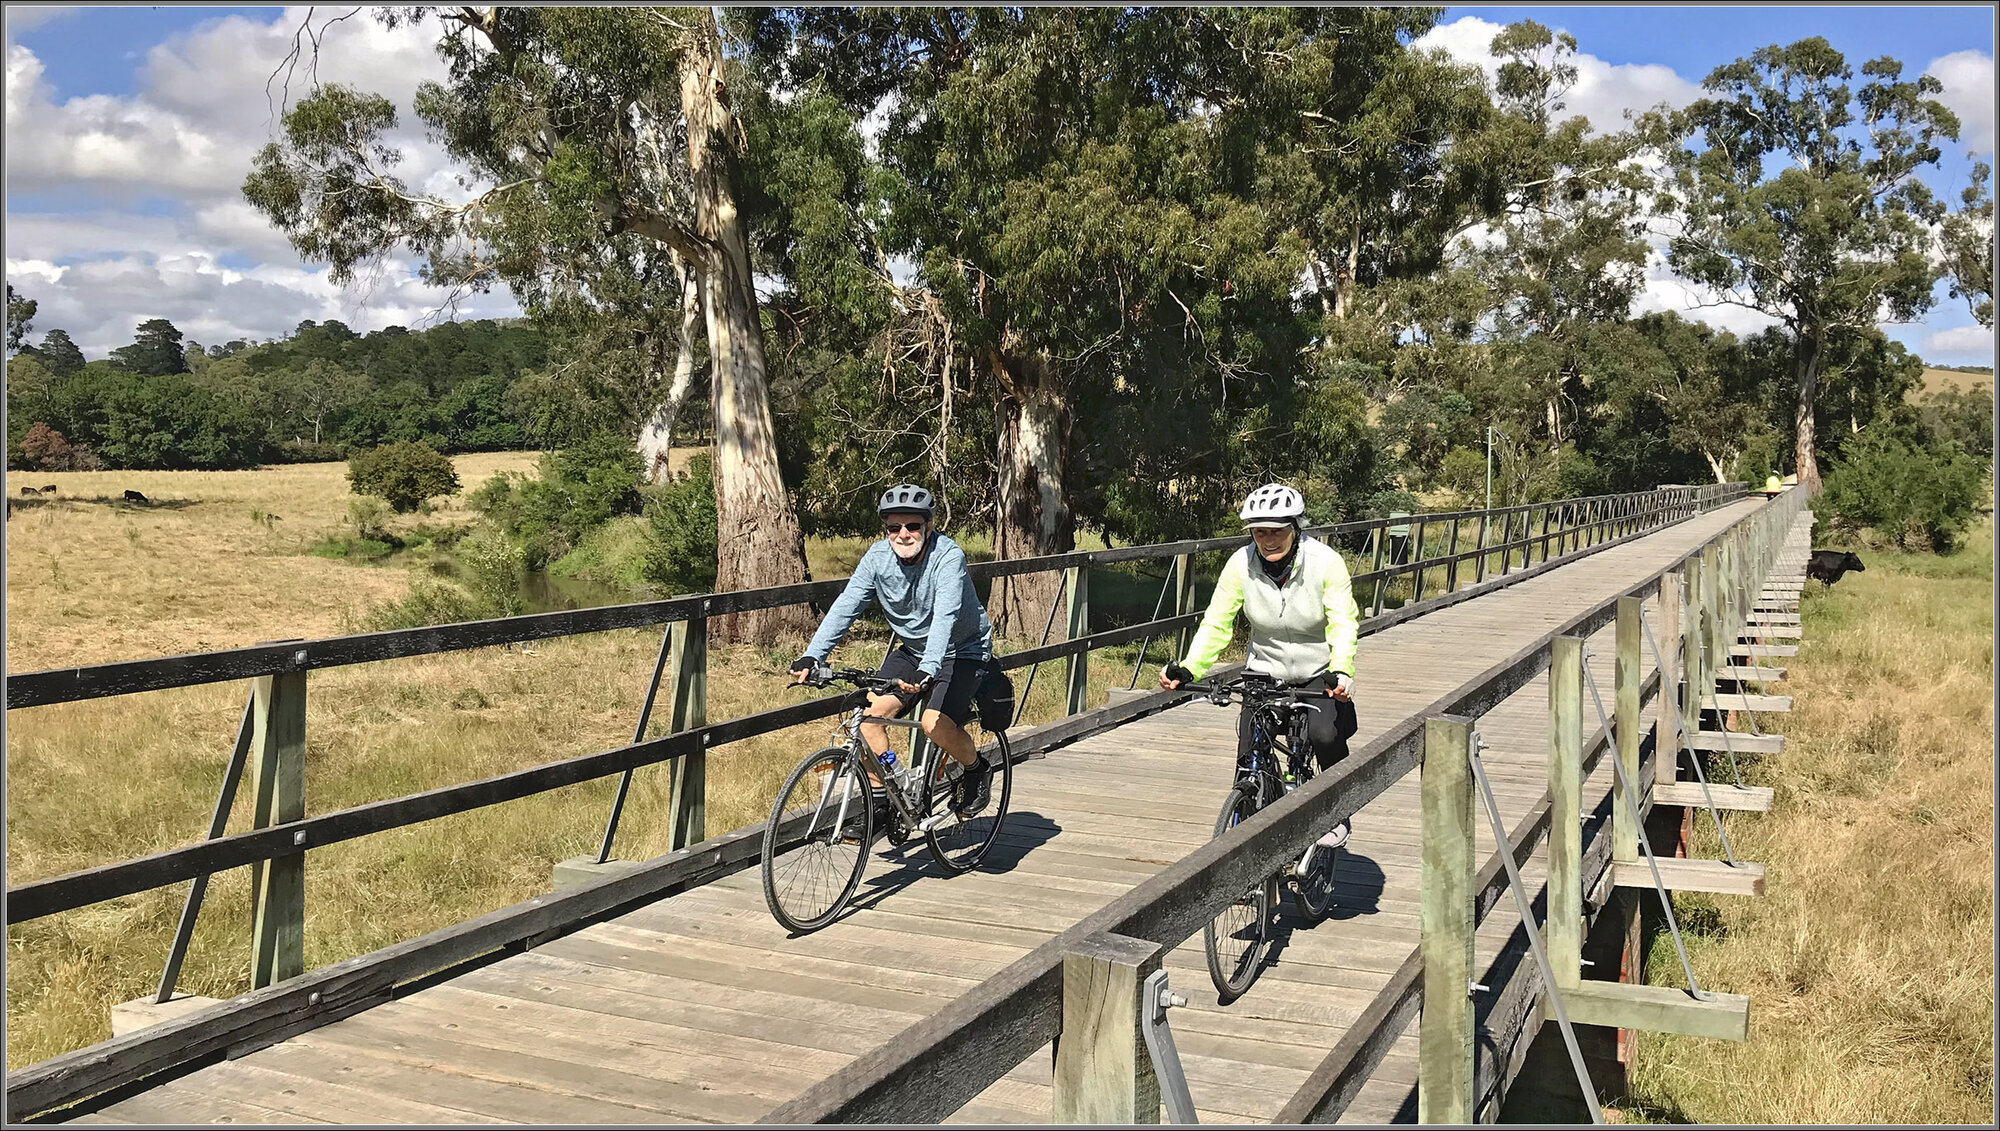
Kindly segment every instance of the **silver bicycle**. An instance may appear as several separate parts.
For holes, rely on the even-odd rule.
[[[852,898],[866,869],[878,815],[870,801],[870,777],[881,782],[886,806],[883,831],[894,846],[921,832],[931,855],[952,876],[977,868],[998,838],[1010,801],[1012,761],[1003,722],[990,732],[999,749],[988,760],[993,774],[987,805],[968,815],[960,815],[962,766],[931,743],[912,751],[908,763],[892,765],[889,754],[878,758],[860,736],[863,723],[917,731],[921,725],[913,716],[921,697],[896,718],[867,715],[869,693],[902,695],[895,681],[865,669],[821,669],[805,680],[806,686],[823,687],[838,680],[855,686],[834,743],[807,756],[791,773],[776,797],[764,834],[761,883],[770,910],[779,923],[798,934],[816,930],[836,920]]]

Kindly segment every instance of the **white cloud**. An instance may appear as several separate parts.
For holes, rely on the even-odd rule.
[[[1995,60],[1990,54],[1969,50],[1949,54],[1933,60],[1924,71],[1937,78],[1944,88],[1938,98],[1961,119],[1960,142],[1967,151],[1991,158],[1995,151]]]
[[[399,258],[384,263],[344,290],[331,286],[320,265],[301,264],[286,239],[240,197],[240,187],[257,149],[275,136],[286,96],[287,58],[308,9],[290,7],[268,24],[235,15],[202,23],[150,49],[137,73],[137,92],[128,96],[86,95],[57,101],[32,50],[9,44],[6,61],[6,134],[9,194],[58,198],[78,210],[22,212],[17,203],[6,216],[7,277],[39,302],[35,333],[62,326],[91,358],[130,342],[133,327],[144,318],[167,317],[189,337],[206,343],[287,334],[300,320],[338,318],[363,331],[391,324],[420,325],[435,320],[448,294],[417,279],[417,265]],[[290,73],[289,99],[296,101],[318,80],[382,94],[398,104],[403,118],[391,138],[407,155],[397,173],[418,189],[461,198],[448,156],[425,139],[409,108],[419,82],[444,77],[434,49],[436,26],[386,30],[366,11],[330,23],[323,8],[312,20],[321,33],[316,77],[310,41]],[[462,301],[457,317],[507,317],[520,311],[505,292]],[[153,201],[141,214],[129,204]]]
[[[1678,109],[1701,97],[1699,86],[1682,78],[1669,67],[1653,64],[1610,64],[1579,49],[1574,61],[1578,72],[1575,84],[1563,98],[1562,118],[1583,114],[1597,132],[1610,133],[1626,127],[1625,114],[1647,111],[1663,102]],[[1491,52],[1491,42],[1505,27],[1471,15],[1437,27],[1413,43],[1419,49],[1441,48],[1458,61],[1479,66],[1491,84],[1497,80],[1500,60]]]
[[[81,6],[71,5],[50,5],[8,4],[5,13],[7,34],[10,40],[13,35],[39,28],[59,19],[76,14]]]
[[[1989,365],[1994,357],[1995,339],[1992,329],[1975,324],[1934,332],[1925,338],[1923,352],[1926,359],[1937,359],[1944,355],[1976,355],[1970,359],[1973,364],[1983,360]]]

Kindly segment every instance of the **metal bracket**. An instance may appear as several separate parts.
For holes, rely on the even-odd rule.
[[[1146,1010],[1141,1032],[1158,1081],[1169,1123],[1192,1125],[1199,1122],[1173,1037],[1165,1013],[1171,1007],[1186,1006],[1187,999],[1170,991],[1167,971],[1161,968],[1149,975],[1142,986],[1142,1002]]]

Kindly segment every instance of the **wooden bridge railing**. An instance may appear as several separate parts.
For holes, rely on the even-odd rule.
[[[677,693],[676,733],[481,780],[305,818],[295,770],[303,756],[306,673],[315,669],[635,627],[670,626],[652,688],[672,655],[674,688],[698,687],[706,649],[693,646],[708,616],[832,599],[846,582],[837,580],[761,589],[11,675],[6,680],[7,710],[246,678],[260,687],[245,715],[256,780],[274,782],[272,805],[258,807],[263,826],[169,851],[19,885],[6,891],[6,920],[20,922],[248,864],[260,869],[255,927],[266,941],[252,994],[193,1015],[9,1073],[6,1099],[17,1116],[48,1110],[251,1041],[267,1043],[372,1004],[413,978],[520,947],[753,862],[760,825],[705,842],[699,825],[701,765],[709,749],[838,713],[841,696],[830,696],[713,724],[685,708],[687,691]],[[675,852],[648,870],[546,897],[307,975],[298,970],[304,902],[293,895],[309,849],[666,762],[680,763]],[[1743,497],[1744,484],[1731,483],[1354,522],[1308,529],[1310,534],[1369,555],[1376,566],[1352,577],[1365,608],[1364,635],[1493,590]],[[1187,631],[1200,619],[1192,604],[1193,556],[1246,545],[1240,536],[975,564],[975,580],[1051,570],[1070,570],[1073,632],[1090,624],[1085,570],[1117,562],[1172,558],[1175,614],[996,657],[1004,670],[1065,658],[1073,690],[1093,649]],[[1333,812],[1300,809],[1301,820],[1344,817],[1415,763],[1415,730],[1383,740],[1314,787],[1314,798],[1336,789],[1357,790]],[[1016,755],[1051,747],[1172,705],[1185,694],[1162,692],[1086,713],[1072,689],[1069,716],[1017,738]],[[1183,938],[1209,916],[1188,919],[1171,901],[1115,925]],[[1496,668],[1491,684],[1440,708],[1458,712],[1540,669],[1532,656]],[[1226,889],[1271,853],[1258,848],[1246,857],[1214,860],[1200,875]],[[1296,856],[1304,826],[1288,819],[1274,835]],[[1411,579],[1411,600],[1390,610],[1384,595],[1391,582]],[[1461,566],[1469,561],[1473,584],[1459,586]]]
[[[763,1117],[766,1123],[939,1122],[1061,1033],[1064,957],[1144,943],[1162,954],[1193,935],[1238,893],[1276,871],[1330,824],[1361,809],[1423,760],[1430,723],[1451,716],[1475,720],[1549,668],[1560,641],[1585,638],[1661,590],[1661,582],[1712,556],[1737,568],[1730,581],[1760,578],[1803,503],[1803,494],[1789,491],[1612,600],[1588,609],[1360,749],[1334,769],[1144,882],[928,1017]],[[1330,1121],[1338,1116],[1402,1031],[1425,992],[1425,952],[1417,948],[1274,1121],[1280,1124]],[[1438,1012],[1453,1026],[1444,1039],[1432,1036],[1428,1075],[1435,1091],[1441,1068],[1468,1093],[1448,1111],[1472,1113],[1500,1087],[1511,1048],[1476,1056],[1471,1009]],[[1660,693],[1660,672],[1637,685],[1635,662],[1618,693],[1629,739],[1599,726],[1587,743],[1575,738],[1578,780],[1615,744],[1621,758],[1638,759],[1640,705]],[[1575,892],[1601,892],[1630,824],[1617,819],[1608,799],[1595,812],[1602,830],[1574,854]],[[1489,1033],[1519,1036],[1526,1018],[1542,1004],[1535,977],[1512,977],[1485,1014]],[[1470,905],[1451,911],[1468,934],[1500,898],[1507,879],[1497,853],[1469,883]],[[1547,791],[1508,835],[1516,862],[1525,862],[1550,831],[1556,803]],[[1712,601],[1697,587],[1681,588],[1692,596],[1681,620],[1686,633],[1726,623],[1730,607],[1719,586]],[[1055,1077],[1058,1090],[1078,1081],[1107,1094],[1121,1085],[1073,1071]],[[1454,969],[1441,992],[1463,998],[1464,972]],[[1135,1058],[1107,1055],[1103,1071],[1119,1072]],[[1155,1122],[1159,1112],[1140,1107],[1132,1121]],[[1644,782],[1657,756],[1633,767]],[[1577,813],[1564,811],[1565,829],[1581,825]],[[1059,1095],[1057,1111],[1077,1106]]]

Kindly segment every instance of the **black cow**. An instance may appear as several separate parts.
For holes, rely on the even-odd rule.
[[[150,501],[142,493],[135,490],[128,489],[124,491],[123,496],[125,501],[139,503],[147,503]]]
[[[1821,581],[1829,586],[1837,581],[1846,572],[1865,572],[1865,567],[1857,555],[1851,552],[1827,550],[1813,550],[1807,569],[1807,576]]]
[[[35,487],[25,486],[20,489],[20,493],[25,496],[28,495],[36,495],[37,491]]]
[[[52,484],[40,488],[41,493],[46,494],[56,494],[58,489],[57,485]]]

